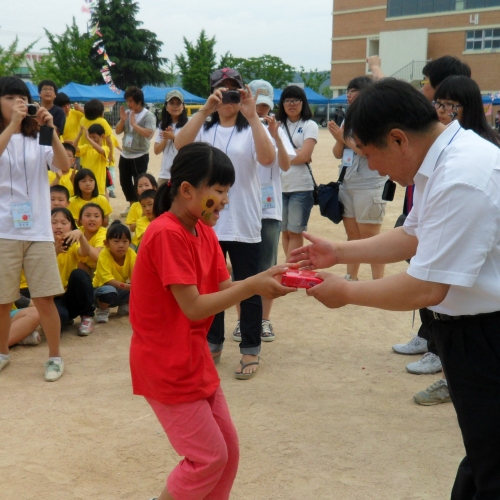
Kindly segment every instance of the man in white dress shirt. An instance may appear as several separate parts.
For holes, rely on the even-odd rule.
[[[325,282],[307,291],[330,309],[352,304],[391,310],[406,311],[427,307],[434,314],[431,326],[448,381],[451,398],[456,410],[467,455],[459,466],[451,500],[500,500],[500,149],[453,121],[448,127],[441,124],[431,103],[411,85],[388,78],[363,91],[347,113],[344,133],[351,135],[368,160],[369,167],[405,186],[415,183],[414,206],[403,226],[369,239],[349,242],[331,242],[309,235],[304,235],[313,244],[294,250],[292,259],[305,269],[321,269],[340,263],[390,263],[412,258],[407,272],[373,281],[350,282],[331,273],[318,273]]]

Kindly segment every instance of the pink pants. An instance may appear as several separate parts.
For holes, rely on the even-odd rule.
[[[172,446],[178,454],[185,457],[167,477],[167,490],[175,500],[228,500],[237,471],[239,459],[239,446],[237,434],[222,390],[220,385],[214,394],[207,399],[175,405],[165,405],[154,400],[146,398],[164,429]]]

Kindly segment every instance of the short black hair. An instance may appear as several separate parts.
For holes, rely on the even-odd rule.
[[[88,133],[91,134],[96,134],[100,136],[101,136],[105,135],[105,131],[103,126],[100,124],[98,123],[97,123],[90,125],[90,127],[88,129]]]
[[[76,150],[74,146],[70,143],[64,142],[63,145],[64,149],[73,153],[73,156],[76,156]]]
[[[82,192],[79,186],[79,182],[88,176],[94,180],[95,184],[93,192],[91,193],[92,198],[96,198],[99,194],[97,181],[95,175],[91,169],[82,168],[76,172],[74,179],[74,192],[75,196],[81,198]]]
[[[143,106],[145,105],[144,96],[142,90],[137,87],[133,86],[128,88],[127,88],[124,94],[124,99],[127,100],[128,98],[132,98],[136,104],[139,104]]]
[[[61,107],[65,106],[70,104],[70,100],[68,96],[64,92],[59,92],[54,100],[54,105]]]
[[[302,100],[301,119],[305,121],[311,119],[313,115],[308,103],[308,101],[304,90],[300,87],[296,85],[290,85],[284,89],[282,93],[279,101],[278,108],[276,115],[277,120],[283,122],[281,123],[286,123],[287,117],[284,107],[284,100],[287,98],[296,98]]]
[[[84,115],[87,120],[94,120],[102,116],[104,112],[104,105],[100,100],[96,99],[92,99],[85,103],[84,108]]]
[[[47,79],[43,80],[38,84],[38,92],[42,92],[41,91],[44,86],[49,86],[53,87],[54,91],[57,96],[58,92],[58,88],[57,84],[54,81]]]
[[[467,64],[454,57],[447,55],[430,62],[425,65],[422,71],[423,75],[429,79],[431,85],[435,90],[448,76],[461,75],[471,78],[471,69]]]
[[[107,230],[106,239],[108,241],[111,239],[121,239],[124,235],[131,243],[131,234],[130,229],[119,220],[114,220]]]
[[[69,191],[68,190],[65,186],[59,185],[55,185],[50,187],[50,193],[54,193],[53,192],[64,194],[66,197],[67,201],[69,201],[70,195]]]
[[[99,205],[95,203],[86,203],[81,209],[79,215],[79,221],[81,221],[83,215],[86,209],[91,208],[95,208],[99,210],[103,221],[105,217],[103,208]]]
[[[360,76],[353,79],[349,82],[347,86],[347,90],[351,89],[360,91],[373,85],[374,83],[373,79],[367,76]]]
[[[153,189],[150,189],[146,190],[139,195],[138,200],[139,202],[146,199],[155,199],[157,192],[157,191]]]
[[[361,91],[359,95],[349,107],[345,120],[344,129],[345,138],[355,135],[363,145],[372,144],[380,148],[386,146],[386,138],[390,131],[397,128],[406,132],[425,133],[434,125],[438,123],[437,113],[434,107],[421,92],[408,83],[391,78],[386,78]]]

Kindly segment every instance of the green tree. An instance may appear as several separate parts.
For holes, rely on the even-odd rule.
[[[71,26],[66,25],[66,30],[60,35],[56,35],[45,29],[46,35],[49,41],[48,55],[44,56],[41,61],[35,62],[32,77],[33,81],[38,82],[44,79],[51,79],[59,86],[65,85],[71,82],[87,85],[103,82],[98,68],[90,56],[92,51],[93,39],[86,33],[80,33],[74,17]]]
[[[316,92],[320,93],[320,89],[323,84],[328,80],[329,76],[329,71],[319,71],[317,68],[313,70],[306,72],[304,68],[301,65],[300,69],[299,74],[305,86],[310,88]]]
[[[169,61],[166,65],[165,70],[165,83],[168,87],[172,87],[176,85],[179,76],[179,72],[177,64],[173,62]]]
[[[293,81],[295,71],[294,67],[285,63],[280,57],[265,54],[259,57],[253,57],[246,59],[234,57],[228,51],[221,59],[220,67],[230,67],[239,71],[244,81],[249,82],[256,79],[262,79],[268,81],[275,88],[283,88]]]
[[[156,85],[165,83],[166,75],[162,70],[162,66],[167,63],[168,59],[160,56],[160,52],[163,42],[158,40],[156,34],[148,30],[139,28],[143,23],[136,19],[139,9],[139,3],[132,0],[98,0],[91,21],[94,28],[98,26],[107,53],[110,59],[116,65],[110,66],[111,76],[116,86],[122,89],[132,86]],[[101,66],[107,63],[101,55],[98,59]]]
[[[26,55],[37,42],[37,40],[28,46],[20,52],[18,52],[18,47],[19,41],[17,35],[15,39],[6,50],[0,46],[0,76],[10,76],[15,73],[26,59]]]
[[[197,40],[195,45],[184,37],[184,42],[186,55],[182,54],[175,56],[176,63],[180,70],[180,74],[182,79],[182,87],[189,92],[202,97],[207,97],[210,93],[210,87],[209,76],[216,68],[216,56],[214,49],[216,41],[215,37],[210,39],[206,37],[205,30],[202,30]]]

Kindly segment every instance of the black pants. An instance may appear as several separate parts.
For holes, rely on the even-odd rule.
[[[88,274],[84,271],[80,269],[74,269],[70,275],[66,292],[61,296],[55,297],[54,301],[61,320],[61,325],[66,325],[68,321],[80,316],[84,316],[93,317],[95,308],[93,303],[94,299],[93,289],[91,280]]]
[[[137,195],[135,187],[135,181],[139,175],[147,171],[149,160],[149,153],[134,159],[127,159],[120,155],[119,164],[119,171],[120,183],[124,194],[128,202],[133,202],[137,201]]]
[[[240,352],[243,354],[249,354],[256,355],[260,352],[261,340],[262,316],[262,301],[260,295],[255,295],[241,302],[240,327],[242,340],[240,344]],[[249,243],[220,241],[220,245],[225,257],[228,253],[231,260],[234,278],[237,281],[242,280],[257,274],[259,259],[260,247],[260,243]],[[208,341],[213,349],[220,350],[224,342],[224,311],[216,315],[207,336]]]
[[[431,310],[424,308],[419,310],[420,317],[421,321],[421,325],[417,334],[420,337],[428,341],[427,347],[429,352],[438,355],[437,349],[432,333],[431,324],[434,319]]]
[[[487,315],[481,315],[458,321],[433,321],[431,327],[440,357],[447,376],[449,390],[452,401],[455,407],[466,451],[466,456],[459,467],[450,500],[500,500],[500,312]]]

